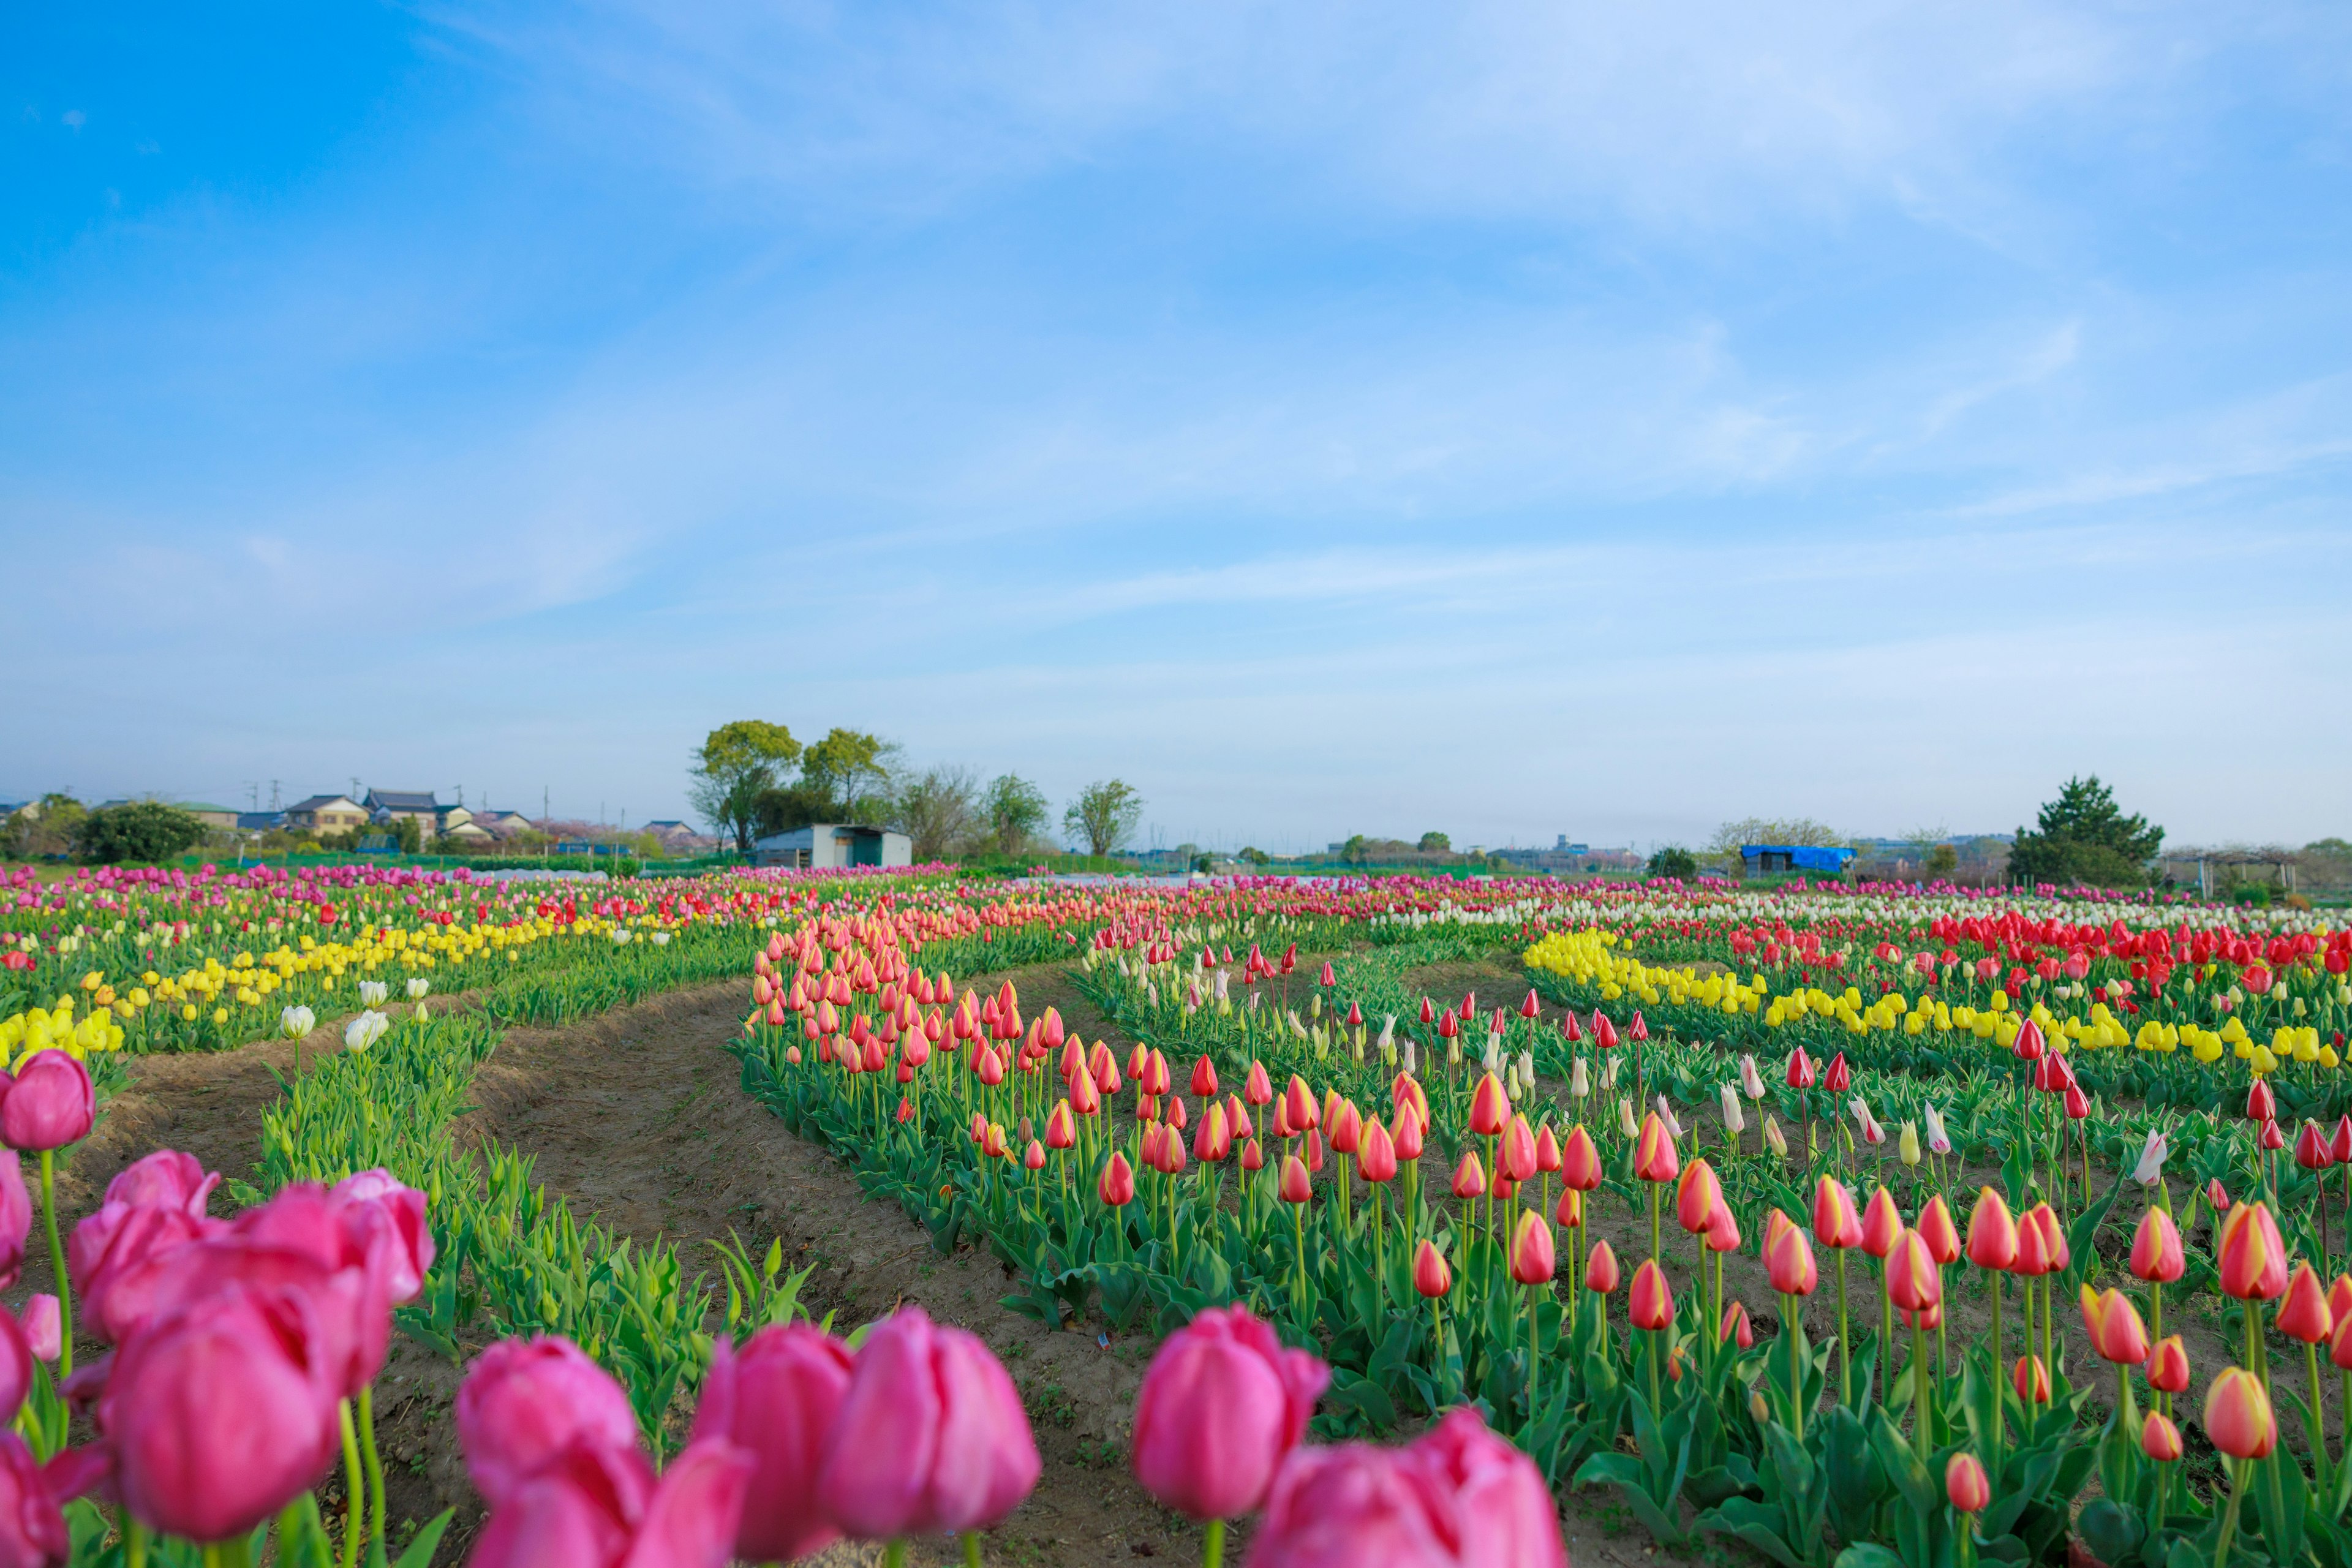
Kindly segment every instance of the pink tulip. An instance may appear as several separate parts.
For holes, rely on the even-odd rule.
[[[354,1173],[337,1184],[329,1195],[335,1205],[343,1237],[347,1262],[383,1248],[388,1295],[392,1304],[402,1305],[415,1300],[437,1254],[427,1221],[425,1194],[401,1184],[382,1169]]]
[[[475,1361],[459,1390],[454,1409],[461,1447],[475,1487],[496,1510],[529,1478],[576,1442],[626,1451],[636,1442],[637,1424],[625,1393],[618,1383],[568,1339],[543,1336],[493,1343]]]
[[[77,1226],[68,1248],[68,1276],[81,1300],[83,1323],[104,1340],[119,1343],[163,1304],[155,1294],[161,1266],[179,1248],[226,1228],[222,1223],[192,1217],[185,1210],[108,1204]]]
[[[1308,1352],[1284,1349],[1272,1330],[1243,1306],[1204,1310],[1161,1344],[1143,1379],[1134,1411],[1132,1468],[1146,1490],[1160,1502],[1197,1521],[1227,1519],[1255,1511],[1263,1503],[1281,1462],[1303,1437],[1316,1402],[1330,1379],[1328,1365]]]
[[[22,1323],[28,1344],[37,1360],[52,1363],[58,1359],[62,1346],[62,1326],[60,1302],[56,1295],[37,1292],[30,1298],[22,1315]]]
[[[205,1216],[209,1196],[223,1178],[218,1173],[205,1172],[196,1156],[173,1150],[158,1150],[125,1168],[110,1181],[104,1194],[104,1203],[177,1208],[197,1218]]]
[[[494,1509],[468,1559],[469,1568],[722,1568],[729,1562],[753,1463],[750,1455],[719,1438],[698,1439],[676,1458],[656,1482],[644,1457],[632,1447],[611,1447],[587,1441],[572,1444],[520,1482],[507,1500]]]
[[[36,1359],[32,1343],[17,1317],[0,1307],[0,1426],[13,1419],[22,1405],[32,1386]]]
[[[0,1150],[0,1290],[13,1286],[19,1278],[33,1216],[31,1197],[22,1178],[19,1158],[14,1150]]]
[[[1536,1464],[1512,1444],[1492,1434],[1474,1407],[1457,1407],[1407,1451],[1431,1467],[1453,1495],[1461,1529],[1463,1562],[1485,1568],[1569,1568],[1551,1492]]]
[[[21,1437],[8,1431],[0,1435],[0,1563],[29,1568],[44,1568],[67,1563],[71,1553],[71,1537],[63,1517],[58,1480],[38,1463]],[[68,1452],[54,1463],[56,1469],[79,1468],[83,1454]]]
[[[85,1065],[60,1049],[36,1052],[0,1090],[0,1142],[16,1150],[52,1151],[77,1142],[89,1133],[95,1119],[94,1088]]]
[[[341,1445],[331,1374],[320,1353],[322,1337],[311,1300],[300,1290],[236,1286],[219,1291],[141,1328],[119,1350],[98,1408],[98,1423],[115,1450],[120,1496],[133,1517],[155,1530],[213,1542],[248,1531],[310,1487],[334,1459]]]
[[[751,1454],[756,1467],[735,1545],[735,1555],[752,1562],[783,1562],[810,1554],[839,1539],[840,1531],[818,1502],[815,1483],[824,1436],[850,1383],[853,1359],[843,1342],[806,1324],[772,1324],[754,1333],[739,1352],[720,1337],[692,1426],[695,1438],[725,1437]]]
[[[853,1537],[870,1540],[986,1528],[1002,1520],[1034,1488],[1041,1464],[1018,1391],[1000,1363],[975,1336],[958,1329],[936,1326],[919,1308],[908,1306],[874,1329],[856,1357],[851,1384],[824,1442],[818,1492],[834,1519]]]
[[[1455,1510],[1434,1467],[1403,1451],[1351,1443],[1330,1446],[1306,1445],[1294,1449],[1277,1474],[1245,1561],[1248,1568],[1465,1568]]]

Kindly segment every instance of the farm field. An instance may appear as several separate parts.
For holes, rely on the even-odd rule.
[[[826,1562],[872,1560],[896,1534],[917,1561],[990,1561],[1341,1560],[1423,1535],[1430,1561],[1549,1562],[1532,1508],[1580,1559],[1887,1563],[2344,1559],[2340,1364],[2352,1365],[2352,1283],[2342,1285],[2352,1100],[2339,1080],[2350,944],[2321,917],[2159,904],[1790,889],[1250,879],[1152,889],[782,874],[585,888],[446,879],[95,878],[12,889],[0,1028],[26,1110],[27,1245],[12,1307],[56,1289],[44,1206],[71,1242],[74,1364],[28,1352],[19,1434],[76,1562],[297,1560],[517,1561],[513,1519],[601,1520],[615,1561],[721,1561],[779,1508],[771,1457],[800,1454],[799,1530]],[[253,1310],[261,1267],[319,1191],[383,1169],[330,1205],[358,1280],[405,1259],[414,1279],[361,1293],[357,1352],[315,1416],[323,1433],[199,1552],[173,1480],[191,1466],[140,1422],[133,1394],[173,1398],[165,1351],[210,1309],[142,1311],[136,1282],[160,1276]],[[969,1331],[1017,1396],[988,1409],[990,1464],[877,1528],[875,1498],[837,1469],[838,1422],[795,1443],[725,1392],[765,1356],[878,1358],[810,1347],[909,1307]],[[1285,1431],[1255,1479],[1129,1455],[1190,1419],[1240,1422],[1256,1386],[1225,1351],[1212,1415],[1138,1395],[1160,1345],[1189,1346],[1236,1303],[1315,1364],[1309,1431]],[[625,1409],[627,1431],[573,1435],[520,1487],[494,1420],[459,1417],[494,1344],[561,1334],[600,1369],[530,1394],[565,1410]],[[1308,1519],[1316,1486],[1409,1489],[1407,1515]],[[151,1159],[168,1148],[226,1179],[207,1194]],[[860,1346],[919,1340],[910,1314]]]

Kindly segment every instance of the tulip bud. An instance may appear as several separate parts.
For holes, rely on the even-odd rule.
[[[1921,1148],[1918,1131],[1914,1122],[1906,1121],[1901,1124],[1898,1147],[1901,1163],[1906,1166],[1916,1166],[1921,1161]]]
[[[2235,1300],[2273,1300],[2286,1289],[2285,1248],[2266,1204],[2254,1200],[2233,1206],[2225,1220],[2217,1251],[2221,1289]]]
[[[2147,1210],[2135,1234],[2129,1266],[2133,1275],[2143,1281],[2168,1283],[2180,1279],[2186,1266],[2181,1238],[2168,1214],[2153,1205]]]
[[[1983,1465],[1973,1454],[1963,1451],[1953,1455],[1948,1463],[1945,1479],[1948,1503],[1955,1510],[1965,1515],[1973,1515],[1987,1507],[1990,1500],[1990,1481]]]
[[[2319,1280],[2307,1263],[2297,1263],[2275,1320],[2277,1330],[2289,1337],[2313,1345],[2327,1341],[2334,1328],[2331,1311]]]
[[[2021,1402],[2029,1405],[2047,1404],[2051,1396],[2051,1386],[2046,1367],[2039,1356],[2020,1357],[2013,1370],[2012,1385]]]
[[[1424,1238],[1417,1245],[1412,1275],[1415,1290],[1425,1298],[1434,1299],[1443,1297],[1450,1290],[1451,1270],[1444,1257],[1437,1251],[1430,1240]]]
[[[1635,1272],[1629,1300],[1629,1311],[1633,1327],[1647,1330],[1663,1330],[1671,1326],[1675,1314],[1675,1306],[1669,1283],[1655,1258],[1644,1261]]]
[[[1492,1072],[1486,1072],[1480,1079],[1474,1091],[1469,1119],[1471,1131],[1480,1136],[1496,1136],[1502,1132],[1508,1115],[1508,1103],[1501,1084]]]
[[[2151,1387],[2160,1393],[2178,1394],[2187,1391],[2190,1381],[2190,1368],[2181,1336],[2174,1335],[2156,1342],[2151,1348],[2147,1364],[2147,1373]]]
[[[1718,1342],[1731,1342],[1743,1350],[1753,1348],[1755,1334],[1743,1304],[1735,1300],[1727,1304],[1718,1325]]]
[[[2270,1400],[2259,1379],[2253,1373],[2235,1365],[2226,1368],[2210,1387],[2205,1405],[2203,1426],[2217,1449],[2237,1459],[2258,1459],[2267,1457],[2276,1446],[2277,1433]]]
[[[2092,1350],[2103,1359],[2116,1364],[2137,1365],[2147,1360],[2149,1350],[2145,1328],[2134,1305],[2116,1289],[2096,1292],[2086,1284],[2080,1288],[2079,1302]]]
[[[1243,1307],[1206,1310],[1163,1342],[1147,1371],[1134,1407],[1132,1468],[1147,1491],[1164,1505],[1201,1521],[1238,1516],[1260,1508],[1281,1464],[1304,1436],[1316,1400],[1330,1379],[1327,1364],[1307,1352],[1284,1349],[1271,1329]]]
[[[1790,1151],[1784,1135],[1776,1119],[1768,1115],[1764,1129],[1764,1141],[1775,1157],[1784,1160],[1788,1158]]]
[[[1136,1187],[1134,1173],[1123,1152],[1114,1151],[1100,1173],[1097,1185],[1098,1196],[1105,1205],[1116,1208],[1124,1206],[1135,1197]]]
[[[1305,1163],[1296,1154],[1285,1156],[1281,1172],[1278,1194],[1281,1201],[1293,1204],[1304,1204],[1311,1198],[1311,1177]]]
[[[735,1542],[736,1555],[754,1562],[784,1561],[814,1552],[841,1537],[814,1489],[825,1432],[850,1382],[852,1356],[842,1342],[807,1324],[772,1324],[759,1330],[738,1350],[725,1335],[719,1337],[694,1418],[694,1439],[722,1438],[750,1451],[756,1466]]]
[[[1553,1278],[1555,1268],[1554,1244],[1549,1226],[1533,1210],[1522,1210],[1511,1239],[1508,1266],[1514,1281],[1529,1286],[1546,1284]]]
[[[2159,1412],[2150,1410],[2143,1425],[2141,1445],[2144,1455],[2152,1461],[2166,1463],[2179,1460],[2184,1450],[2182,1436],[2177,1426]]]
[[[1971,1215],[1967,1253],[1970,1262],[1980,1268],[2007,1271],[2013,1267],[2021,1243],[2018,1227],[2003,1197],[1990,1187],[1982,1187]]]
[[[1908,1311],[1923,1312],[1942,1303],[1940,1268],[1924,1239],[1916,1231],[1906,1230],[1901,1233],[1885,1258],[1885,1285],[1889,1300],[1897,1307]]]
[[[1706,1160],[1700,1158],[1693,1161],[1683,1172],[1679,1182],[1675,1208],[1677,1222],[1687,1233],[1695,1235],[1706,1233],[1713,1227],[1717,1210],[1725,1205],[1719,1181]]]
[[[1613,1292],[1621,1279],[1620,1267],[1609,1244],[1604,1240],[1594,1244],[1588,1257],[1583,1276],[1584,1284],[1589,1290],[1604,1296]]]
[[[1638,1180],[1659,1184],[1674,1181],[1680,1171],[1680,1161],[1671,1135],[1659,1117],[1654,1111],[1641,1124],[1634,1164],[1634,1173]]]
[[[1809,1241],[1803,1229],[1788,1221],[1777,1208],[1771,1215],[1780,1222],[1778,1226],[1769,1225],[1764,1258],[1772,1289],[1784,1295],[1810,1296],[1818,1286],[1818,1271]]]
[[[1862,1248],[1870,1256],[1883,1259],[1887,1258],[1906,1229],[1899,1211],[1890,1192],[1882,1185],[1875,1190],[1862,1216]]]
[[[1843,1185],[1826,1174],[1817,1181],[1811,1216],[1813,1236],[1817,1244],[1837,1250],[1861,1246],[1864,1239],[1862,1222],[1852,1199]]]
[[[1960,1239],[1941,1194],[1931,1195],[1921,1215],[1916,1229],[1938,1265],[1948,1265],[1958,1261],[1963,1256]]]

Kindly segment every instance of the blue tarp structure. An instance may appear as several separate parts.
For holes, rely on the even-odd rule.
[[[1764,873],[1778,871],[1814,871],[1841,877],[1856,852],[1851,847],[1833,847],[1743,845],[1740,851],[1750,870]]]

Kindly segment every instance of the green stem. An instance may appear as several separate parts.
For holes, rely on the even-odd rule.
[[[1994,1391],[1994,1441],[1992,1450],[1993,1462],[1990,1479],[1995,1491],[2000,1487],[2001,1452],[2005,1446],[2006,1395],[2002,1391],[2008,1374],[2004,1370],[2005,1355],[2001,1321],[2006,1272],[1995,1272],[1993,1279],[1991,1325],[1992,1366]]]
[[[1850,1336],[1847,1299],[1847,1248],[1836,1248],[1840,1356],[1841,1367],[1840,1388],[1841,1403],[1852,1406]]]
[[[2306,1343],[2306,1356],[2311,1401],[2308,1414],[2311,1444],[2315,1474],[2322,1495],[2332,1491],[2331,1468],[2326,1442],[2326,1423],[2324,1401],[2315,1343]]]
[[[73,1369],[74,1322],[71,1288],[57,1218],[54,1188],[54,1151],[46,1149],[40,1151],[39,1169],[45,1227],[52,1262],[54,1285],[60,1305],[60,1337],[59,1382],[71,1375]]]
[[[1928,1384],[1924,1333],[1915,1319],[1912,1328],[1913,1354],[1912,1358],[1915,1451],[1924,1464],[1930,1451],[1933,1434],[1927,1401]]]
[[[1227,1524],[1221,1519],[1209,1521],[1206,1528],[1202,1559],[1202,1568],[1221,1568]]]
[[[884,1568],[903,1568],[906,1556],[906,1543],[903,1538],[893,1538],[886,1546],[882,1561]]]
[[[125,1568],[145,1568],[147,1551],[147,1540],[145,1529],[139,1521],[125,1516],[122,1530],[125,1552],[124,1559]]]
[[[977,1531],[965,1531],[961,1537],[966,1568],[981,1568],[982,1557],[980,1535]]]
[[[1799,1338],[1797,1331],[1800,1298],[1783,1292],[1783,1314],[1782,1333],[1787,1344],[1790,1374],[1791,1382],[1790,1399],[1795,1435],[1801,1445],[1803,1440],[1805,1413],[1803,1396],[1803,1376],[1801,1369]]]
[[[350,1400],[339,1400],[337,1407],[347,1482],[346,1521],[341,1557],[342,1568],[355,1568],[362,1539],[361,1509],[364,1492],[363,1478],[352,1407]]]
[[[373,1413],[373,1386],[371,1383],[360,1392],[358,1407],[360,1436],[370,1498],[370,1527],[373,1539],[386,1541],[386,1494]]]

